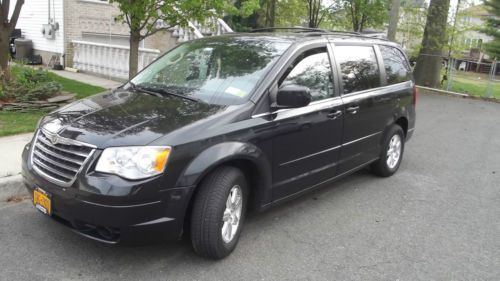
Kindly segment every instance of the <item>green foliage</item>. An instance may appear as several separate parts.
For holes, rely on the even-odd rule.
[[[130,30],[129,78],[132,78],[138,72],[138,56],[139,42],[161,30],[166,30],[177,25],[187,27],[190,20],[205,23],[208,18],[222,16],[224,12],[230,12],[235,15],[248,16],[258,5],[258,0],[250,0],[240,1],[240,5],[237,9],[231,0],[139,0],[110,0],[111,3],[116,3],[121,12],[114,20],[127,24]]]
[[[225,12],[230,15],[245,18],[250,16],[256,11],[261,8],[260,7],[260,1],[258,0],[244,0],[240,1],[237,1],[237,4],[231,5],[227,5]]]
[[[117,16],[116,20],[125,23],[130,27],[131,33],[139,32],[141,40],[153,34],[159,30],[178,25],[183,26],[187,26],[189,20],[196,20],[203,22],[208,18],[214,16],[220,16],[225,12],[244,17],[249,16],[253,11],[259,7],[259,0],[250,0],[240,1],[238,8],[229,0],[185,0],[181,1],[137,0],[132,1],[128,0],[111,0],[110,2],[118,4],[121,14]],[[158,28],[158,22],[163,22],[165,26]]]
[[[489,10],[494,16],[487,19],[485,27],[481,29],[481,33],[482,32],[494,38],[492,41],[484,44],[484,49],[487,53],[493,57],[500,58],[500,0],[486,0],[485,3]]]
[[[61,92],[62,86],[57,82],[50,78],[49,71],[20,66],[11,66],[11,80],[2,79],[0,94],[0,100],[14,100],[18,102],[25,102],[30,101],[45,100],[58,94]]]
[[[301,26],[307,24],[307,20],[308,14],[306,1],[302,0],[282,0],[277,3],[276,25],[282,27],[297,26]]]
[[[35,131],[34,130],[37,122],[47,112],[6,112],[0,111],[0,136],[4,136]],[[45,71],[43,75],[36,74],[37,77],[44,76],[46,77],[41,79],[43,80],[47,78],[53,83],[58,83],[62,86],[62,90],[76,94],[76,98],[79,99],[105,91],[104,88],[83,83],[62,77],[50,72]],[[28,70],[28,74],[24,71],[24,67],[12,66],[12,76],[22,79],[28,76],[32,76],[31,70]],[[0,101],[6,99],[1,96],[4,92],[0,90]]]
[[[58,94],[63,90],[72,93],[76,94],[76,98],[79,99],[105,91],[105,89],[101,87],[90,85],[62,77],[45,70],[16,65],[12,65],[11,68],[10,80],[1,79],[0,88],[0,101],[12,101],[23,102],[41,100],[45,100]]]
[[[52,82],[45,82],[33,84],[30,83],[26,84],[15,84],[12,88],[15,97],[17,102],[25,102],[34,101],[45,100],[51,97],[55,96],[60,93],[61,89],[61,85],[59,83],[51,81]]]
[[[396,39],[404,48],[408,50],[408,55],[413,58],[417,57],[420,50],[421,45],[421,41],[423,36],[426,20],[427,13],[427,9],[422,8],[418,6],[405,5],[400,8],[400,19],[398,23],[398,26]]]
[[[263,8],[264,1],[254,0],[235,0],[233,6],[228,9],[226,18],[224,17],[225,21],[229,24],[234,31],[239,32],[246,32],[252,29],[261,27],[261,22],[265,16],[264,6]]]
[[[335,10],[344,9],[346,18],[343,23],[350,25],[345,28],[350,28],[354,31],[360,32],[369,27],[374,28],[381,28],[387,20],[388,16],[389,4],[388,0],[341,0]]]

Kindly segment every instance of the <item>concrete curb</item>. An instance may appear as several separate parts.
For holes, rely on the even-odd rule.
[[[491,102],[500,103],[500,99],[498,99],[490,97],[485,97],[475,96],[467,94],[458,93],[444,90],[426,87],[416,85],[418,86],[416,86],[419,91],[419,93],[426,94],[437,94],[454,97],[464,98],[478,100],[486,101]]]
[[[450,91],[443,90],[439,89],[426,87],[417,85],[417,89],[422,90],[428,91],[435,92],[443,94],[455,96],[462,97],[470,97],[470,95],[466,94],[458,93]]]
[[[22,177],[21,175],[17,175],[15,176],[11,176],[3,178],[0,178],[0,202],[4,202],[8,200],[13,197],[18,197],[28,195],[27,191],[23,183],[22,182]]]

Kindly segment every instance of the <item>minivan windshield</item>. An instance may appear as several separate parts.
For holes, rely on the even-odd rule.
[[[284,52],[292,43],[283,39],[255,37],[226,37],[222,36],[203,39],[182,44],[154,62],[131,80],[131,84],[140,89],[167,95],[182,95],[193,100],[199,100],[211,104],[228,105],[241,104],[248,100],[257,83],[265,76],[271,66]]]

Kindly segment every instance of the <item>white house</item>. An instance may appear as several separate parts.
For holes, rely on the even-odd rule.
[[[477,49],[481,49],[483,43],[489,42],[494,39],[492,37],[478,31],[477,29],[483,27],[487,18],[495,16],[489,12],[484,4],[480,5],[472,6],[464,10],[460,14],[459,18],[461,26],[467,27],[467,30],[460,36],[461,42],[465,50]]]

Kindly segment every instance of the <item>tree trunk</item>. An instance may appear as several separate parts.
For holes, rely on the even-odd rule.
[[[396,42],[396,37],[397,29],[399,18],[400,0],[392,0],[390,12],[390,18],[387,37],[390,41]]]
[[[267,0],[266,20],[265,23],[266,27],[275,27],[276,9],[276,0]]]
[[[131,79],[137,74],[138,70],[138,66],[139,46],[141,38],[140,33],[139,31],[131,31],[130,40],[130,44],[129,65],[129,79]]]
[[[9,50],[10,29],[2,27],[0,27],[0,68],[1,76],[4,78],[8,79],[9,77],[9,73],[8,64],[10,55]]]
[[[422,42],[422,47],[420,51],[414,73],[416,82],[419,85],[438,88],[440,85],[440,73],[442,65],[443,53],[443,48],[446,44],[446,32],[448,13],[450,2],[450,0],[431,0]]]

